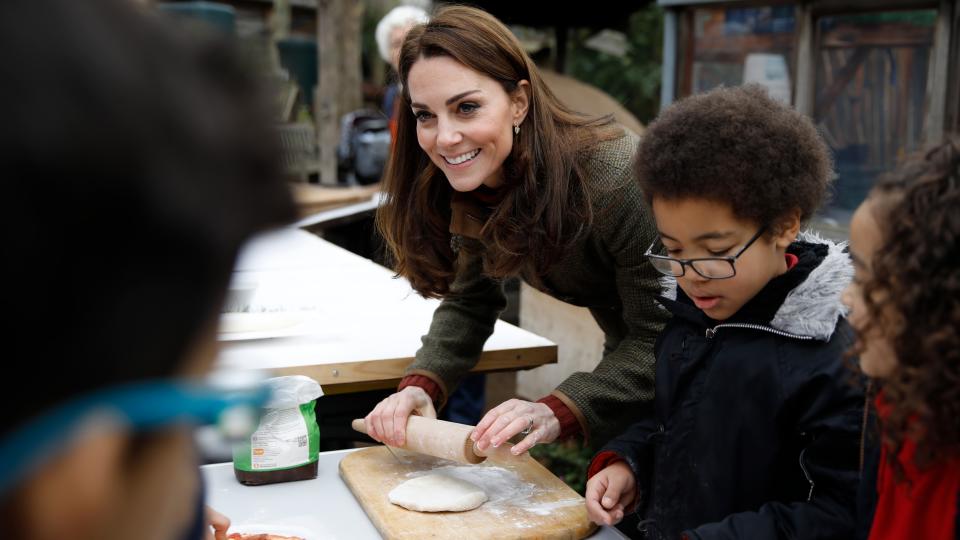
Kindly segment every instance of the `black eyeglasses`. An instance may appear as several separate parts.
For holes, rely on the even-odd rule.
[[[645,253],[654,268],[659,272],[667,276],[680,277],[684,275],[687,265],[691,268],[700,276],[707,279],[727,279],[736,276],[735,261],[767,230],[764,225],[734,256],[720,257],[711,257],[687,259],[679,259],[651,253],[654,247],[659,239],[654,241]]]

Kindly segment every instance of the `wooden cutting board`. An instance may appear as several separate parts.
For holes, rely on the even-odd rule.
[[[477,538],[546,539],[579,539],[588,536],[597,527],[588,520],[583,498],[528,455],[498,462],[489,459],[478,465],[467,465],[402,450],[394,450],[402,464],[383,445],[352,452],[341,460],[339,469],[342,478],[380,533],[388,540],[402,539],[447,538],[461,540]],[[450,475],[479,485],[488,494],[488,501],[476,509],[464,512],[425,513],[408,510],[388,502],[388,492],[406,480],[431,472]]]

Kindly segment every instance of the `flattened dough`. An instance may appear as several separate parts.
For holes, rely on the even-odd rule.
[[[469,482],[441,474],[430,474],[405,481],[392,490],[388,495],[390,502],[411,510],[423,512],[462,511],[470,510],[483,504],[488,498],[485,492],[478,486]]]

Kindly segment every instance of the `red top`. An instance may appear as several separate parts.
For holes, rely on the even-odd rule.
[[[573,411],[557,397],[553,395],[548,395],[538,400],[538,402],[546,404],[553,412],[560,424],[560,433],[557,440],[563,440],[581,433],[582,428]]]
[[[417,386],[422,388],[428,395],[433,402],[438,412],[443,402],[442,390],[438,384],[424,375],[412,374],[402,378],[397,390],[398,392],[409,386]]]
[[[960,491],[960,457],[937,460],[921,470],[914,463],[916,443],[909,438],[905,440],[897,458],[903,468],[904,477],[898,481],[893,466],[890,462],[888,445],[884,444],[881,449],[881,458],[877,479],[878,500],[869,540],[919,538],[931,540],[956,538],[955,526],[957,521],[958,495]],[[881,421],[889,412],[890,407],[882,401],[882,396],[878,395],[876,402],[879,417]]]
[[[610,450],[606,450],[601,452],[595,456],[588,467],[587,476],[588,480],[607,467],[617,462],[625,461],[620,455]]]
[[[790,253],[785,253],[785,258],[788,270],[792,269],[799,262],[799,258],[795,255]]]

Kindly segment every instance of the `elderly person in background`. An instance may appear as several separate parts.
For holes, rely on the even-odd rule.
[[[396,99],[400,89],[399,81],[395,74],[397,73],[399,52],[405,36],[414,25],[427,22],[429,17],[426,11],[422,8],[410,5],[402,5],[392,9],[378,23],[375,33],[378,50],[383,60],[389,63],[393,69],[392,80],[385,92],[383,103],[383,111],[388,117],[392,140],[396,139],[397,115],[395,110],[399,103]]]

